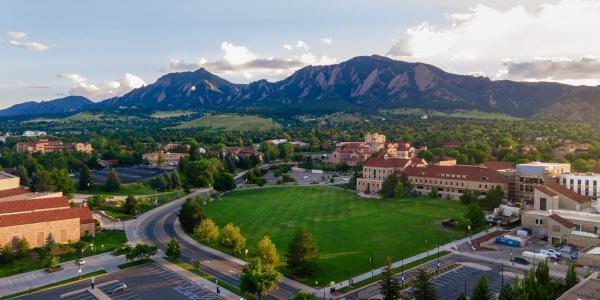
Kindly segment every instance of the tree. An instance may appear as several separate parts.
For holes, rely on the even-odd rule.
[[[396,183],[395,194],[396,197],[400,197],[404,195],[405,193],[405,186],[403,182],[399,180],[397,184]]]
[[[309,293],[302,290],[297,294],[293,297],[289,299],[291,300],[319,300],[320,298],[314,295]]]
[[[246,244],[246,240],[241,233],[239,227],[238,227],[230,223],[224,227],[224,232],[221,236],[221,244],[226,247],[232,250],[234,253],[239,254],[245,248]]]
[[[121,185],[119,177],[117,171],[113,168],[111,168],[111,170],[106,180],[105,187],[106,190],[109,191],[114,192],[119,190]]]
[[[416,290],[414,294],[416,300],[433,300],[437,299],[437,295],[436,291],[431,282],[431,275],[421,268],[417,270],[417,272],[414,287]]]
[[[256,257],[259,258],[264,265],[268,265],[277,268],[281,262],[275,246],[268,236],[264,236],[262,240],[258,242],[257,247],[256,253]]]
[[[487,278],[485,275],[481,275],[473,291],[471,298],[473,300],[493,300],[496,298],[495,297],[488,284]]]
[[[181,179],[178,172],[176,171],[175,171],[171,173],[171,181],[172,185],[171,188],[175,189],[179,189],[183,186],[182,185]]]
[[[214,184],[214,189],[220,192],[223,192],[235,189],[236,188],[236,184],[232,175],[228,173],[222,172],[221,172],[215,177]]]
[[[193,232],[196,227],[206,216],[203,208],[198,199],[187,198],[182,206],[178,215],[179,220],[184,230],[189,233]]]
[[[579,280],[576,273],[575,266],[573,262],[569,262],[569,264],[565,279],[565,289],[569,289],[574,286],[579,282]]]
[[[289,161],[294,152],[294,148],[292,144],[288,143],[283,143],[278,145],[280,156],[281,158],[287,161],[288,159]]]
[[[317,244],[310,232],[304,228],[299,228],[294,237],[289,243],[288,247],[287,258],[288,267],[297,275],[305,275],[310,273],[313,265],[319,257],[319,252]]]
[[[475,202],[476,198],[474,194],[468,189],[467,188],[459,198],[460,202],[466,205],[471,204],[469,203]]]
[[[53,169],[51,173],[52,179],[54,183],[55,189],[56,191],[60,191],[66,195],[70,195],[74,193],[76,189],[74,180],[69,176],[66,169]]]
[[[174,260],[178,259],[181,253],[180,248],[180,243],[174,238],[172,238],[168,245],[167,249],[166,254],[169,259]]]
[[[59,263],[59,258],[56,256],[52,256],[49,261],[48,263],[48,267],[47,267],[49,271],[54,271],[60,268]]]
[[[492,210],[500,205],[503,197],[504,197],[504,193],[501,188],[500,186],[497,186],[493,189],[489,190],[486,194],[485,198],[481,201],[482,208],[486,209],[487,210]]]
[[[224,169],[221,161],[215,158],[209,159],[204,159],[196,161],[191,161],[184,165],[184,173],[186,180],[187,184],[198,187],[208,187],[213,185],[215,176]]]
[[[123,207],[122,207],[124,212],[129,215],[134,216],[136,215],[138,207],[138,200],[132,195],[128,195],[125,202],[123,203]]]
[[[517,300],[521,299],[519,295],[515,291],[512,284],[507,284],[502,287],[502,288],[498,297],[498,300]]]
[[[397,279],[394,275],[391,258],[388,256],[386,256],[385,261],[385,268],[382,276],[384,276],[380,282],[380,292],[383,296],[383,300],[394,300],[399,299],[400,284]]]
[[[27,257],[30,253],[29,244],[26,238],[24,237],[18,241],[16,253],[17,258],[21,258],[20,259]]]
[[[429,195],[429,198],[437,198],[438,196],[438,191],[437,187],[433,186]]]
[[[9,244],[4,244],[4,245],[0,247],[0,264],[6,264],[10,263],[15,260],[15,255],[12,248]]]
[[[91,176],[90,168],[85,164],[83,164],[81,168],[79,179],[78,186],[80,190],[88,190],[92,188],[93,186],[93,182]]]
[[[54,191],[55,189],[54,183],[51,176],[50,172],[47,171],[42,169],[40,169],[36,171],[35,175],[31,181],[31,183],[32,187],[35,192],[45,192]]]
[[[27,186],[29,186],[30,182],[30,180],[29,175],[27,170],[23,165],[19,165],[15,171],[15,175],[19,177],[20,179],[20,185]]]
[[[146,259],[153,255],[156,255],[158,249],[157,247],[145,244],[138,244],[134,246],[136,247],[130,247],[126,248],[126,259],[130,261]]]
[[[468,205],[467,211],[465,214],[465,218],[469,220],[472,230],[476,230],[480,228],[486,224],[485,214],[483,210],[475,203],[472,203]]]
[[[218,238],[219,234],[219,229],[217,225],[209,218],[204,218],[200,223],[195,229],[194,234],[205,244],[209,244]]]
[[[45,248],[49,251],[50,251],[54,248],[55,244],[55,240],[52,234],[53,233],[48,233],[45,244]]]
[[[384,197],[393,197],[396,193],[396,187],[398,183],[398,179],[396,175],[391,175],[386,177],[381,186],[380,195]]]
[[[250,263],[244,266],[240,279],[240,289],[251,294],[256,294],[258,299],[265,295],[270,291],[277,288],[282,275],[271,266],[263,264],[259,258],[253,258]]]

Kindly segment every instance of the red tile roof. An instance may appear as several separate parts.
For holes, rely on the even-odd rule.
[[[19,187],[20,188],[9,189],[0,191],[0,199],[4,198],[11,197],[28,193],[29,191]]]
[[[543,193],[552,197],[558,196],[559,195],[552,190],[543,186],[536,186],[535,189],[538,190]]]
[[[553,214],[548,217],[550,218],[564,226],[568,228],[572,228],[575,227],[575,224],[568,220],[556,214]]]
[[[485,167],[496,171],[501,170],[510,169],[514,169],[517,165],[511,162],[497,161],[486,161],[480,164]]]
[[[404,158],[392,158],[376,157],[372,157],[367,160],[364,166],[369,167],[392,168],[407,168],[413,164],[422,165],[426,164],[424,160],[420,158],[414,158],[410,159]]]
[[[0,227],[4,227],[22,225],[63,220],[79,218],[80,224],[85,224],[94,223],[94,220],[89,209],[87,208],[70,208],[68,209],[63,209],[43,211],[30,213],[14,214],[0,217]]]
[[[10,201],[6,201],[0,202],[0,215],[8,213],[22,212],[46,209],[53,208],[58,208],[63,207],[68,208],[69,204],[68,199],[64,197],[56,197],[54,198],[45,198],[25,200]]]
[[[591,201],[587,198],[563,186],[556,182],[547,182],[546,181],[545,186],[550,189],[557,193],[562,195],[579,203],[587,203]]]
[[[448,179],[459,179],[473,181],[480,181],[500,183],[508,183],[508,178],[493,170],[479,166],[469,165],[439,166],[430,165],[423,167],[411,167],[406,169],[405,172],[408,176],[437,178]],[[460,178],[445,176],[445,174],[466,176],[464,178]]]

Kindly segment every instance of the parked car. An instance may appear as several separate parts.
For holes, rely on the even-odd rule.
[[[555,249],[551,248],[547,249],[543,249],[546,251],[553,254],[558,257],[562,257],[562,253],[559,251]]]
[[[76,261],[75,259],[75,264],[80,266],[86,264],[86,261],[83,259],[77,259]]]
[[[525,265],[529,265],[530,263],[529,261],[522,257],[516,256],[517,257],[513,257],[513,262],[514,262],[518,264]]]
[[[554,260],[558,259],[561,257],[555,253],[557,251],[552,251],[549,249],[542,249],[538,252],[547,256],[548,256],[549,259]]]
[[[445,227],[453,228],[457,224],[456,220],[451,218],[452,219],[445,220],[441,222],[441,225]]]
[[[109,288],[108,292],[109,294],[113,294],[124,291],[128,288],[126,284],[124,283],[119,283]]]

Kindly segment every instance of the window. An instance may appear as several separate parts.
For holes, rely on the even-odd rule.
[[[583,225],[581,224],[575,224],[575,227],[577,231],[583,231]]]
[[[541,225],[539,226],[543,225],[543,220],[538,218],[536,218],[535,221],[536,226],[537,225]]]

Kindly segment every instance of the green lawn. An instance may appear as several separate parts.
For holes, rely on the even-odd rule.
[[[398,199],[367,199],[359,198],[353,193],[331,188],[315,187],[283,187],[276,188],[245,190],[228,193],[219,200],[211,203],[206,209],[207,214],[222,228],[229,222],[236,224],[247,238],[251,253],[257,242],[265,235],[269,235],[282,255],[287,251],[287,245],[296,230],[302,226],[308,228],[317,239],[321,254],[314,277],[301,279],[307,284],[314,285],[314,281],[325,282],[344,280],[370,270],[369,256],[373,256],[375,267],[382,266],[385,255],[391,256],[394,261],[399,260],[402,254],[407,257],[426,251],[425,240],[428,240],[430,250],[436,246],[439,237],[441,245],[466,235],[462,231],[445,229],[439,224],[442,219],[460,216],[467,208],[457,201],[422,198]],[[210,245],[221,249],[218,245]]]
[[[126,241],[126,236],[124,232],[116,231],[106,231],[104,232],[97,232],[95,239],[91,242],[94,246],[92,251],[90,246],[90,242],[86,242],[83,253],[84,257],[112,251],[123,246]],[[13,261],[12,263],[0,265],[0,278],[31,271],[46,268],[49,261],[49,257],[45,259],[41,260],[34,255],[26,258]],[[67,251],[59,256],[60,262],[74,260],[82,256],[80,253],[76,253],[72,246],[64,245],[63,248]],[[32,254],[36,253],[32,250]]]
[[[169,202],[179,198],[185,195],[184,191],[172,191],[168,192],[160,193],[155,196],[147,196],[139,198],[138,201],[139,205],[137,211],[139,215],[151,209]],[[132,215],[126,214],[122,208],[122,204],[113,204],[108,202],[104,204],[93,208],[95,210],[101,210],[106,212],[106,214],[114,218],[121,219],[132,219],[136,217]],[[154,204],[156,199],[157,205]]]
[[[78,190],[77,193],[88,194],[93,194],[116,195],[150,195],[155,193],[154,189],[148,185],[143,183],[130,183],[128,184],[121,184],[119,191],[106,191],[103,184],[96,184],[89,190]]]
[[[223,115],[212,115],[206,116],[183,123],[175,127],[179,129],[197,128],[200,127],[208,128],[212,130],[239,131],[245,131],[258,130],[265,131],[280,128],[280,125],[276,122],[269,118],[264,118],[250,115],[221,114]]]

